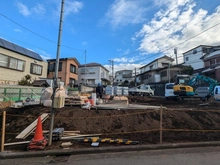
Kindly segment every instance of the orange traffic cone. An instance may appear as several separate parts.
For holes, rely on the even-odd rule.
[[[26,149],[44,149],[47,144],[47,139],[43,136],[42,125],[41,118],[39,115],[38,119],[35,133],[34,137],[31,142],[30,141],[28,148]]]
[[[38,120],[35,133],[33,140],[34,141],[40,141],[44,139],[42,129],[42,123],[41,118],[39,115]]]

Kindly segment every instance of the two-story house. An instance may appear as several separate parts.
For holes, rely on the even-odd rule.
[[[199,71],[199,70],[204,68],[204,63],[202,57],[206,54],[209,49],[213,47],[214,46],[205,45],[202,45],[198,46],[183,53],[183,58],[184,60],[183,65],[188,66],[192,66],[195,71],[195,72]]]
[[[78,68],[80,64],[76,58],[60,58],[59,60],[58,75],[58,79],[59,77],[61,81],[63,81],[65,86],[72,85],[78,85]],[[49,59],[47,60],[48,64],[48,73],[47,78],[49,79],[53,79],[55,76],[55,71],[56,59]]]
[[[128,84],[132,81],[134,81],[133,70],[121,70],[119,71],[118,71],[115,73],[115,77],[114,82],[115,85]]]
[[[95,86],[99,83],[101,83],[103,85],[108,85],[110,81],[109,76],[109,70],[107,69],[102,65],[98,63],[88,63],[86,64],[80,65],[78,69],[78,76],[79,76],[78,80],[79,84],[86,84],[91,86]]]
[[[164,81],[165,77],[168,81],[170,75],[169,71],[170,71],[169,69],[172,64],[172,62],[175,60],[171,58],[165,55],[165,56],[158,58],[146,65],[140,68],[140,73],[141,74],[137,75],[137,81],[141,83],[147,84],[152,83],[156,83],[161,82],[161,76],[163,79]],[[162,68],[168,68],[164,71],[161,71]],[[161,75],[162,73],[162,76]]]
[[[47,62],[43,60],[41,56],[38,54],[28,49],[22,47],[11,42],[7,41],[3,39],[0,39],[0,84],[18,84],[18,80],[19,82],[24,76],[29,75],[30,75],[33,80],[37,80],[41,78],[46,78],[47,76]]]
[[[201,60],[205,61],[204,62],[204,67],[201,71],[201,73],[207,76],[215,79],[220,82],[220,46],[213,46],[213,47],[206,50],[205,49],[206,54],[201,57]]]

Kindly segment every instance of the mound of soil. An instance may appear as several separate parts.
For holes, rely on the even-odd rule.
[[[54,128],[64,128],[65,131],[74,131],[78,130],[82,134],[102,134],[102,138],[119,138],[128,139],[141,142],[139,144],[155,144],[159,143],[160,110],[142,110],[144,109],[136,110],[97,110],[93,109],[89,110],[84,110],[77,106],[67,106],[60,109],[54,109],[55,116],[54,121]],[[161,105],[168,108],[163,110],[163,143],[181,142],[212,141],[219,140],[220,133],[217,130],[220,130],[220,111],[219,104],[215,102],[212,102],[208,104],[198,101],[180,101],[164,100],[160,98],[138,97],[129,97],[129,103],[149,105]],[[51,113],[51,108],[40,106],[30,106],[18,109],[10,109],[12,108],[1,109],[1,111],[6,111],[6,130],[5,143],[9,143],[19,141],[14,138],[43,113]],[[27,146],[23,145],[17,145],[15,146],[6,147],[5,149],[21,150],[25,150]],[[74,145],[71,147],[90,147],[90,144],[86,144],[81,142],[73,141]],[[57,141],[45,149],[51,149],[60,148],[61,141]],[[50,123],[50,119],[47,119],[43,124],[43,130],[49,130]],[[34,135],[29,135],[26,140],[31,140]],[[208,130],[215,130],[217,131],[206,131]],[[0,122],[2,122],[2,118],[0,118]],[[115,144],[107,144],[111,146]]]

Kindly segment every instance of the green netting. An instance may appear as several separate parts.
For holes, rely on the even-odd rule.
[[[20,86],[20,88],[12,87],[8,88],[0,87],[0,101],[10,101],[8,100],[12,101],[25,100],[28,98],[38,100],[36,99],[40,99],[43,88],[41,87],[25,87],[21,88]]]

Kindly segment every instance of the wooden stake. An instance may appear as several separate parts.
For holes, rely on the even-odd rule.
[[[163,109],[161,105],[160,108],[160,144],[162,144],[162,133],[163,125],[162,127],[163,120],[162,122],[163,116]]]
[[[2,134],[1,147],[1,152],[5,151],[4,150],[4,146],[5,136],[5,129],[6,115],[6,111],[3,111],[3,115],[2,124]]]

